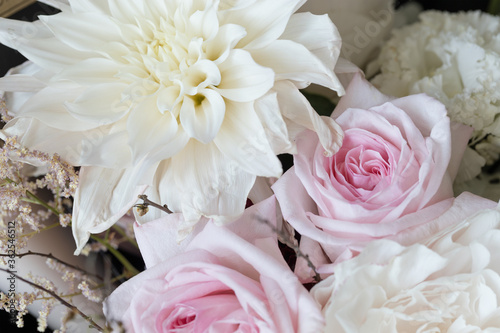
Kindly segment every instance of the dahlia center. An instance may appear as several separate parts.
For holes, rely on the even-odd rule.
[[[221,74],[217,65],[211,60],[207,59],[205,40],[198,36],[190,36],[180,29],[176,29],[167,19],[162,19],[159,25],[155,26],[150,22],[146,23],[149,30],[145,30],[141,23],[141,27],[144,32],[141,40],[136,40],[129,44],[130,53],[125,58],[131,66],[131,72],[124,76],[130,80],[134,90],[133,101],[139,101],[146,96],[156,96],[158,100],[158,109],[160,113],[170,112],[175,118],[179,117],[183,105],[188,97],[189,106],[200,107],[206,99],[207,89],[213,89],[221,83]]]

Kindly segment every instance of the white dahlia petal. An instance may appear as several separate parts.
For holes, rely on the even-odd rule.
[[[52,77],[52,73],[39,67],[39,66],[30,61],[26,61],[26,62],[9,70],[4,77],[0,78],[0,98],[5,99],[8,114],[13,117],[19,114],[19,111],[29,98],[33,97],[35,93],[47,86],[46,81],[48,77]]]
[[[72,122],[72,129],[78,131],[88,130],[98,127],[98,124],[91,122],[75,120],[68,112],[64,105],[67,101],[71,101],[77,97],[81,92],[80,88],[71,89],[58,87],[50,87],[50,86],[41,90],[32,97],[26,101],[18,111],[18,116],[23,117],[32,117],[41,121],[49,126],[59,129],[64,130],[68,128],[68,122]]]
[[[121,93],[126,89],[126,85],[120,82],[115,82],[113,83],[105,83],[91,86],[82,93],[72,102],[65,103],[65,106],[69,114],[75,118],[82,121],[91,122],[101,125],[113,123],[119,120],[125,116],[129,110],[129,106],[125,103],[123,103]]]
[[[193,35],[200,36],[205,40],[212,38],[217,32],[219,27],[219,21],[217,15],[217,2],[201,1],[197,1],[200,3],[198,6],[205,6],[205,8],[200,8],[190,15],[188,25],[189,33]],[[198,7],[193,5],[194,9]]]
[[[96,12],[101,13],[110,14],[109,5],[110,1],[90,0],[68,0],[69,3],[73,12],[77,13],[82,12]]]
[[[124,65],[112,60],[103,58],[88,58],[72,66],[66,68],[59,73],[55,75],[53,79],[57,80],[60,79],[68,80],[83,85],[90,85],[102,83],[107,83],[119,80],[118,73],[126,70]]]
[[[339,149],[343,138],[343,132],[339,125],[329,117],[321,116],[310,106],[307,100],[292,83],[284,81],[276,83],[274,89],[276,90],[281,110],[284,117],[288,122],[288,129],[290,137],[294,139],[305,127],[318,133],[319,139],[325,150],[328,155],[333,154]]]
[[[75,251],[76,255],[80,253],[92,233],[99,233],[108,229],[130,210],[137,200],[137,196],[143,193],[147,186],[145,185],[138,185],[139,178],[142,172],[147,171],[140,168],[132,168],[119,170],[96,167],[84,167],[80,170],[79,181],[79,186],[74,198],[74,206],[72,218],[72,228],[77,247]]]
[[[91,131],[86,131],[79,144],[81,148],[81,160],[85,162],[86,165],[101,166],[111,168],[120,168],[129,165],[132,156],[128,144],[129,134],[125,129],[123,124],[119,124],[123,126],[114,126],[104,127]],[[114,152],[113,154],[109,154],[110,150]],[[66,149],[69,148],[67,144]]]
[[[58,15],[44,16],[40,16],[40,20],[52,31],[55,37],[63,43],[79,51],[92,51],[101,48],[105,43],[115,41],[120,39],[120,31],[117,25],[112,21],[110,17],[103,14],[93,13],[80,13],[76,14],[68,13],[62,13]]]
[[[179,129],[179,125],[174,117],[169,113],[163,114],[153,111],[157,105],[155,97],[151,97],[144,100],[131,111],[127,121],[127,130],[129,134],[129,144],[132,149],[134,160],[140,160],[149,153],[166,145],[169,145],[178,133]]]
[[[129,147],[127,143],[127,133],[120,129],[120,126],[115,126],[111,125],[81,132],[73,132],[57,129],[49,126],[41,122],[34,118],[15,118],[7,124],[0,133],[2,139],[7,136],[17,136],[20,144],[26,147],[31,147],[32,149],[46,152],[50,154],[62,154],[68,162],[74,165],[91,165],[112,168],[121,168],[130,165],[131,156]]]
[[[142,8],[143,4],[143,1],[124,1],[112,0],[108,1],[109,7],[109,14],[113,17],[117,19],[122,22],[134,23],[138,13],[143,14]],[[104,1],[94,1],[97,2],[95,3]]]
[[[42,39],[49,38],[53,37],[53,36],[49,29],[40,21],[36,21],[32,23],[24,21],[11,20],[4,18],[0,18],[0,42],[5,45],[11,48],[16,48],[23,41],[19,38],[28,36],[34,39]]]
[[[185,224],[179,232],[182,239],[198,221],[203,216],[212,218],[219,224],[226,223],[235,219],[243,212],[248,194],[255,181],[255,176],[245,171],[235,162],[224,155],[214,143],[204,144],[191,140],[184,149],[173,157],[157,171],[163,173],[157,186],[159,190],[159,196],[163,202],[169,202],[169,209],[184,213]],[[203,167],[199,167],[192,161],[204,161]]]
[[[215,86],[220,85],[221,81],[221,73],[219,67],[211,61],[206,59],[204,59],[196,62],[196,63],[189,67],[189,69],[185,71],[185,76],[182,81],[183,90],[185,94],[192,96],[196,94],[200,89],[204,89],[208,86]]]
[[[221,82],[216,90],[225,98],[238,102],[249,102],[263,96],[274,84],[274,72],[269,68],[263,67],[254,62],[254,61],[248,52],[241,50],[233,50],[225,61],[219,65],[221,72]]]
[[[37,1],[48,5],[49,5],[62,11],[70,11],[71,9],[68,0],[39,0]]]
[[[214,64],[218,64],[226,59],[229,53],[242,38],[246,35],[246,31],[244,27],[234,24],[225,24],[219,28],[217,35],[211,40],[207,41],[206,50],[207,58],[213,60]]]
[[[20,33],[18,36],[16,32],[9,32],[2,27],[3,20],[0,20],[0,41],[1,43],[14,48],[20,52],[27,58],[42,68],[50,70],[56,73],[60,71],[67,66],[75,64],[84,59],[95,55],[91,52],[83,53],[75,50],[53,37],[49,38],[33,39],[26,38],[24,34]]]
[[[220,10],[237,9],[244,8],[248,6],[253,5],[257,0],[220,0],[219,8]]]
[[[289,40],[278,40],[265,47],[251,51],[253,58],[259,63],[274,69],[277,80],[290,80],[300,83],[301,88],[306,87],[313,82],[339,92],[339,94],[344,94],[344,89],[332,71],[333,68],[329,68],[318,58],[311,53],[305,46]]]
[[[234,8],[224,13],[223,23],[233,23],[246,27],[247,34],[240,42],[237,46],[247,49],[257,49],[266,46],[271,42],[279,38],[286,26],[290,17],[300,4],[306,0],[274,0],[272,1],[256,1],[250,5],[239,8]]]
[[[267,177],[279,177],[282,172],[281,164],[272,149],[266,137],[264,129],[254,109],[252,103],[227,103],[227,113],[222,127],[214,141],[215,144],[222,153],[238,164],[239,167],[251,174]]]
[[[331,118],[319,116],[297,89],[313,84],[322,85],[343,94],[343,89],[333,71],[339,54],[340,38],[336,29],[326,16],[294,15],[304,0],[107,0],[69,0],[56,3],[63,11],[34,23],[22,23],[4,19],[0,20],[0,42],[18,50],[39,67],[26,75],[0,79],[0,89],[4,89],[8,98],[16,96],[15,103],[7,102],[14,117],[0,132],[1,137],[17,135],[20,142],[27,147],[58,154],[74,165],[84,166],[84,188],[78,193],[77,230],[75,234],[80,246],[88,237],[88,233],[98,232],[110,226],[134,198],[138,184],[149,185],[148,194],[177,213],[183,213],[185,222],[181,229],[185,233],[202,217],[212,218],[220,224],[231,221],[243,212],[248,194],[257,177],[279,177],[283,171],[276,154],[295,151],[294,140],[297,133],[306,128],[317,130],[327,153],[338,150],[342,136],[340,129]],[[25,34],[26,29],[34,29],[34,34]],[[96,180],[89,176],[95,172]]]
[[[336,75],[343,86],[347,87],[352,80],[357,74],[364,75],[363,71],[353,63],[341,57],[339,57],[334,70]]]
[[[35,92],[40,90],[46,87],[47,84],[33,75],[40,69],[36,66],[35,71],[29,74],[25,73],[19,74],[15,74],[11,71],[10,75],[0,78],[0,91],[11,90],[22,92]],[[34,65],[30,62],[25,62],[27,66],[31,67]]]
[[[185,96],[180,111],[181,114],[180,118],[182,125],[186,132],[192,137],[203,143],[209,143],[215,138],[223,122],[225,113],[226,106],[223,99],[220,94],[210,89],[204,89],[194,96]]]
[[[255,102],[255,111],[263,126],[268,141],[271,146],[273,151],[275,154],[288,153],[294,153],[293,145],[289,135],[287,125],[280,111],[280,106],[278,102],[277,93],[275,92],[270,92]]]
[[[148,150],[147,159],[154,161],[163,161],[170,158],[180,152],[187,145],[191,138],[184,130],[181,126],[174,137],[167,144],[160,146],[155,149]]]
[[[336,27],[330,20],[327,15],[315,15],[308,12],[304,13],[299,13],[292,15],[284,32],[281,37],[282,39],[294,41],[304,46],[323,62],[326,67],[331,68],[333,64],[331,62],[332,57],[337,58],[340,53],[341,45],[341,38]],[[329,44],[324,42],[329,40]]]

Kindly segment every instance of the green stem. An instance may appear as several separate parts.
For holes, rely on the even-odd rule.
[[[104,240],[94,235],[91,235],[91,238],[97,241],[106,247],[109,252],[116,257],[125,268],[131,275],[132,276],[136,275],[140,273],[127,259],[106,240]]]
[[[42,206],[54,213],[54,214],[59,215],[61,214],[57,209],[53,207],[48,204],[43,200],[31,192],[30,191],[26,191],[26,194],[28,198],[24,198],[22,199],[23,201],[41,205]]]
[[[23,201],[31,203],[38,204],[53,212],[54,214],[58,215],[62,214],[57,209],[49,205],[43,200],[33,193],[27,190],[26,192],[27,198],[22,198]],[[8,178],[3,179],[6,183],[10,183],[19,184],[16,182]],[[0,184],[3,186],[5,183]],[[19,177],[20,179],[20,174]]]
[[[4,180],[8,183],[13,183],[17,184],[17,183],[9,178],[5,178]]]
[[[109,238],[109,236],[111,228],[108,228],[106,231],[105,235],[103,239],[108,240]]]
[[[119,234],[132,244],[134,247],[139,248],[138,243],[133,239],[129,237],[123,229],[119,226],[115,224],[111,227],[116,230]]]
[[[61,226],[59,222],[52,224],[41,229],[37,231],[35,231],[25,234],[21,235],[20,238],[26,237],[30,237],[47,230],[53,229],[53,228]]]

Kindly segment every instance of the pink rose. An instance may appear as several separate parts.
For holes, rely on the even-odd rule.
[[[302,235],[301,246],[320,265],[347,259],[359,253],[369,240],[384,238],[403,239],[407,242],[416,242],[425,224],[443,213],[452,203],[452,183],[472,129],[463,125],[450,124],[444,105],[435,99],[423,94],[394,99],[382,94],[358,74],[352,81],[332,115],[345,132],[344,142],[340,150],[333,156],[325,156],[316,136],[311,130],[303,132],[297,142],[298,153],[294,157],[294,167],[284,174],[273,187],[285,218]],[[299,261],[296,272],[303,277],[306,273],[304,265]]]
[[[176,225],[182,217],[176,214],[136,227],[139,244],[147,266],[146,270],[118,287],[105,302],[104,310],[108,320],[122,321],[128,332],[321,332],[324,321],[318,306],[284,261],[277,245],[276,235],[271,232],[269,226],[259,222],[258,217],[270,219],[275,216],[275,199],[271,198],[247,209],[239,220],[225,227],[218,227],[209,221],[204,228],[198,227],[188,245],[181,243],[179,248],[175,248]]]

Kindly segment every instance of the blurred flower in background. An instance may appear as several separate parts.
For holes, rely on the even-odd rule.
[[[300,9],[300,11],[311,12],[318,15],[327,13],[337,27],[342,38],[342,43],[341,56],[350,61],[362,69],[366,66],[369,60],[375,57],[378,53],[378,49],[384,40],[388,37],[393,25],[395,12],[394,5],[394,0],[376,0],[372,1],[358,0],[309,0]]]
[[[499,86],[500,82],[500,46],[498,36],[500,29],[500,18],[479,11],[455,14],[443,12],[431,11],[420,14],[420,22],[394,31],[393,36],[384,46],[376,62],[381,72],[371,80],[383,93],[395,96],[402,96],[423,92],[438,99],[446,105],[451,120],[474,127],[474,131],[457,179],[458,183],[474,178],[481,172],[481,166],[491,165],[498,161],[500,152],[500,108],[497,102],[500,98]]]

